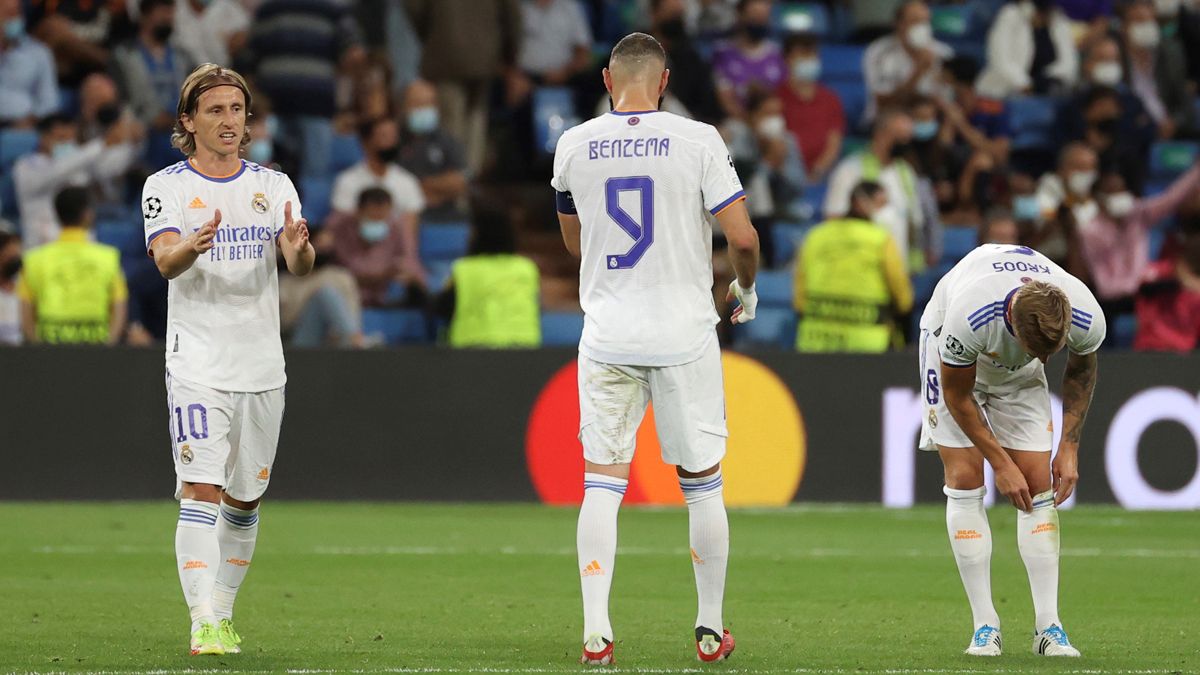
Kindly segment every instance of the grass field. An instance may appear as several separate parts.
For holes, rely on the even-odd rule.
[[[240,657],[186,657],[187,615],[173,565],[174,504],[164,503],[0,504],[0,672],[178,672],[317,672],[577,672],[581,617],[574,549],[575,511],[528,505],[422,505],[266,503],[255,563],[237,603],[237,625],[246,641]],[[612,606],[619,671],[922,673],[988,672],[1158,673],[1200,671],[1200,517],[1195,513],[1131,513],[1112,508],[1080,508],[1063,514],[1064,547],[1061,612],[1083,660],[1048,662],[1029,653],[1032,612],[1024,570],[1017,554],[1012,509],[992,511],[994,588],[1005,631],[1006,655],[986,662],[961,655],[970,633],[970,617],[946,539],[941,507],[893,511],[868,507],[815,507],[778,511],[732,511],[732,548],[725,617],[740,646],[731,661],[699,670],[690,636],[695,607],[684,510],[624,509]]]

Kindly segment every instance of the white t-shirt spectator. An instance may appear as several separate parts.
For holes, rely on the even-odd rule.
[[[1009,4],[1002,8],[989,31],[987,45],[987,66],[975,85],[981,95],[996,98],[1006,98],[1032,87],[1033,81],[1030,73],[1035,53],[1032,19],[1023,4]],[[1078,78],[1079,57],[1071,22],[1061,10],[1055,10],[1051,16],[1049,27],[1050,36],[1055,48],[1056,60],[1046,67],[1045,74],[1069,87],[1074,85]]]
[[[0,50],[0,121],[9,122],[28,117],[42,117],[58,111],[60,103],[54,58],[49,50],[43,43],[25,35],[6,49]]]
[[[22,341],[20,322],[20,306],[18,297],[14,292],[10,292],[0,289],[0,345],[20,345]]]
[[[187,53],[194,64],[213,63],[227,67],[232,65],[228,45],[231,36],[249,29],[251,16],[242,5],[234,0],[213,0],[200,14],[194,11],[189,0],[177,0],[174,35],[174,42]]]
[[[358,206],[358,200],[362,191],[374,187],[381,187],[391,195],[394,211],[397,215],[408,213],[421,213],[425,207],[425,199],[419,183],[413,175],[396,164],[388,164],[383,176],[378,176],[372,172],[365,162],[361,162],[339,173],[335,181],[331,198],[332,210],[348,213],[356,213]]]
[[[555,0],[545,3],[534,0],[523,0],[522,9],[523,38],[519,58],[519,67],[526,72],[541,75],[567,66],[572,60],[577,47],[591,48],[593,40],[589,23],[583,12],[578,0]]]
[[[877,113],[875,97],[889,95],[893,93],[911,77],[914,69],[914,63],[898,37],[894,33],[879,38],[870,44],[864,56],[864,78],[868,93],[866,108],[864,114],[864,121],[871,122]],[[917,92],[924,95],[933,95],[938,92],[941,63],[953,55],[953,50],[944,43],[933,41],[929,47],[935,55],[935,62],[917,83]]]

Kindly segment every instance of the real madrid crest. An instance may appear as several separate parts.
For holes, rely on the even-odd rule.
[[[188,444],[184,444],[181,449],[180,456],[181,462],[186,465],[191,463],[194,457],[193,452]]]
[[[935,409],[930,406],[928,414],[928,419],[930,428],[936,428],[938,424],[938,421]]]
[[[263,214],[267,213],[270,207],[270,205],[264,193],[255,193],[251,204],[253,209],[256,213]]]

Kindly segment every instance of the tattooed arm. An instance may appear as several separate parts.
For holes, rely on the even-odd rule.
[[[1083,427],[1092,398],[1097,376],[1098,358],[1096,352],[1085,355],[1069,354],[1063,381],[1063,428],[1058,450],[1052,465],[1056,504],[1060,504],[1070,496],[1078,480],[1078,447]]]

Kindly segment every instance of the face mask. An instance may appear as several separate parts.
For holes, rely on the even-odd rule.
[[[384,148],[377,151],[376,155],[379,160],[386,163],[392,163],[398,158],[399,152],[399,145],[395,145],[388,148]]]
[[[759,24],[748,24],[743,27],[744,34],[751,42],[756,44],[761,42],[768,38],[770,33],[770,26]]]
[[[246,154],[248,160],[260,165],[266,165],[273,159],[273,141],[269,138],[264,139],[256,139],[251,143],[247,149]]]
[[[51,153],[54,160],[58,161],[73,156],[78,150],[78,145],[73,140],[56,144],[53,148]]]
[[[786,123],[782,115],[773,115],[758,121],[757,130],[762,136],[774,139],[782,137],[786,130]]]
[[[1160,31],[1157,22],[1153,21],[1141,21],[1130,26],[1130,38],[1134,45],[1144,49],[1151,49],[1158,46],[1160,39]]]
[[[387,238],[390,231],[390,227],[388,221],[374,220],[371,220],[360,223],[359,232],[362,239],[370,243],[376,243]]]
[[[1119,128],[1119,120],[1116,118],[1107,118],[1095,121],[1092,125],[1099,133],[1110,137],[1115,136]]]
[[[100,107],[96,113],[96,120],[102,127],[107,127],[114,123],[121,115],[121,109],[116,103],[111,103]]]
[[[159,24],[152,29],[151,33],[156,42],[162,43],[166,43],[172,34],[173,30],[173,24]]]
[[[1041,211],[1037,195],[1018,195],[1013,198],[1012,207],[1014,218],[1019,221],[1036,221],[1040,219]]]
[[[1075,171],[1070,174],[1068,180],[1068,187],[1073,194],[1078,197],[1086,197],[1090,192],[1098,175],[1094,172]]]
[[[3,28],[4,36],[8,41],[16,41],[25,35],[25,24],[22,16],[16,16],[4,22]]]
[[[659,31],[662,36],[670,40],[675,40],[685,36],[685,25],[681,17],[664,21],[659,27]]]
[[[1120,192],[1108,195],[1105,199],[1105,208],[1112,217],[1120,219],[1126,217],[1133,209],[1135,205],[1135,201],[1133,195],[1128,192]]]
[[[791,70],[792,76],[799,81],[808,82],[812,82],[819,79],[821,72],[821,61],[817,58],[804,58],[796,60],[792,63]]]
[[[1098,63],[1093,66],[1091,79],[1096,84],[1107,86],[1116,86],[1121,83],[1123,76],[1123,70],[1121,64],[1115,61],[1106,61]]]
[[[19,272],[22,267],[22,257],[16,257],[6,261],[2,264],[0,264],[0,278],[9,279],[13,279]]]
[[[909,153],[912,149],[913,144],[911,140],[909,141],[894,143],[891,152],[891,157],[894,159],[898,159],[902,158]]]
[[[415,134],[425,134],[433,131],[437,129],[439,122],[439,116],[438,109],[433,106],[426,106],[409,111],[407,119],[408,128]]]
[[[933,35],[930,23],[919,23],[911,26],[907,29],[905,37],[909,46],[918,49],[922,49],[928,47],[933,42]]]
[[[934,138],[939,130],[939,124],[937,120],[925,120],[914,123],[913,132],[914,140],[919,142],[928,141]]]

